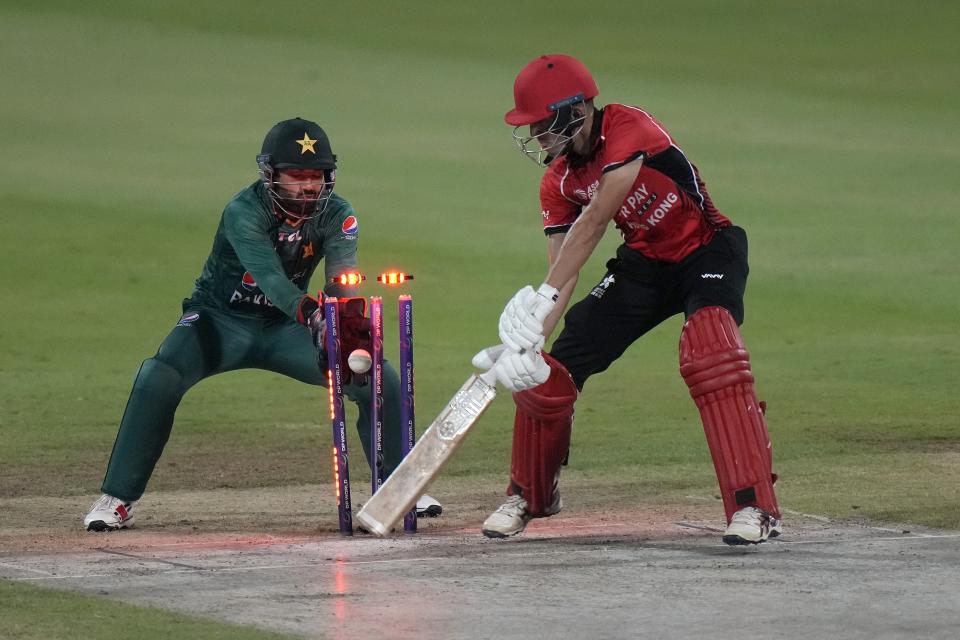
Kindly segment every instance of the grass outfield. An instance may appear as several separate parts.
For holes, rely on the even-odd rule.
[[[360,211],[362,268],[369,274],[396,264],[416,274],[418,405],[423,427],[468,374],[471,354],[496,340],[496,318],[517,287],[543,279],[545,247],[538,225],[537,168],[519,155],[502,120],[517,69],[536,54],[558,49],[581,57],[595,72],[603,101],[640,104],[660,117],[700,168],[719,208],[750,233],[752,267],[744,332],[769,417],[782,503],[799,511],[960,527],[960,405],[954,388],[960,372],[957,179],[960,162],[955,71],[959,6],[948,2],[601,3],[582,21],[583,3],[420,4],[343,3],[307,14],[291,2],[233,4],[229,14],[201,2],[133,2],[0,4],[0,128],[0,237],[5,306],[0,345],[0,497],[86,495],[96,493],[134,373],[171,328],[206,255],[224,202],[255,178],[254,156],[267,129],[279,119],[300,115],[323,123],[341,160],[337,189]],[[610,489],[612,505],[634,483],[637,502],[712,493],[715,481],[696,412],[677,371],[678,318],[671,319],[632,348],[609,372],[590,381],[579,406],[570,470]],[[208,380],[188,394],[150,490],[326,483],[329,431],[316,390],[265,372],[239,372]],[[447,471],[458,482],[508,468],[511,404],[500,399]],[[618,241],[612,230],[581,276],[582,293],[595,283]]]
[[[104,598],[85,596],[54,589],[43,589],[30,585],[0,580],[0,638],[14,638],[18,640],[69,640],[80,638],[115,637],[120,632],[122,637],[180,640],[282,640],[298,637],[235,625],[228,625],[199,618],[120,603]]]

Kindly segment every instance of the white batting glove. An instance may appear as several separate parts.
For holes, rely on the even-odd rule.
[[[504,344],[498,345],[486,348],[477,353],[472,359],[472,365],[476,368],[486,371],[491,369],[507,348]]]
[[[471,362],[478,368],[487,369],[493,372],[497,380],[503,387],[512,392],[518,392],[538,386],[546,381],[550,374],[550,368],[543,357],[541,351],[543,342],[541,337],[541,341],[535,348],[520,354],[509,349],[504,345],[499,345],[485,349],[476,354]]]
[[[539,348],[522,353],[508,352],[498,361],[496,368],[498,379],[504,387],[512,392],[517,392],[536,387],[546,382],[550,374],[550,367],[546,362]]]
[[[534,349],[538,343],[543,343],[543,322],[554,308],[560,291],[544,282],[536,292],[529,285],[521,289],[507,304],[499,319],[499,335],[502,342],[512,350],[518,352]]]

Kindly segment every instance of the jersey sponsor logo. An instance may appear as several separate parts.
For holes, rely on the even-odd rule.
[[[590,293],[590,295],[596,298],[602,298],[605,293],[610,286],[615,283],[615,276],[612,274],[607,274],[600,283],[596,285]]]
[[[195,312],[189,312],[182,315],[176,325],[182,327],[191,326],[200,316],[200,314]]]
[[[575,189],[574,194],[583,200],[592,201],[593,197],[594,197],[599,186],[599,180],[596,180],[584,189]]]
[[[724,274],[710,273],[705,273],[701,274],[701,279],[722,279],[724,276]]]
[[[645,222],[650,226],[655,226],[666,216],[675,203],[679,201],[678,195],[674,192],[669,192],[663,199],[660,204],[656,207],[646,219]]]
[[[626,197],[620,210],[620,215],[625,217],[635,213],[641,215],[646,212],[651,205],[655,202],[658,197],[656,193],[650,193],[645,183],[641,183],[635,190]]]
[[[241,282],[241,286],[232,293],[228,304],[235,305],[248,305],[274,307],[273,303],[270,301],[260,289],[250,272],[245,272],[242,277]]]
[[[343,222],[341,228],[342,232],[347,235],[352,235],[357,233],[358,229],[358,220],[356,216],[350,214]]]
[[[302,239],[301,230],[297,230],[293,232],[287,232],[281,231],[278,235],[278,241],[291,243],[298,242]]]
[[[230,296],[230,304],[251,304],[258,307],[272,307],[273,303],[268,300],[266,295],[262,292],[253,277],[249,271],[245,271],[240,281],[240,287],[233,292]]]
[[[271,308],[275,306],[263,293],[249,294],[246,295],[236,289],[231,296],[229,303],[233,305],[241,304],[244,305],[263,306]]]
[[[245,272],[242,277],[241,282],[242,288],[248,291],[254,291],[258,289],[258,286],[251,273],[249,272]]]

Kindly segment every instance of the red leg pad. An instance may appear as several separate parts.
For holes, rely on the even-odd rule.
[[[776,477],[772,472],[771,444],[765,422],[763,408],[757,400],[749,358],[735,320],[725,308],[715,306],[698,309],[684,324],[680,341],[680,371],[699,410],[718,478],[728,523],[736,511],[747,506],[756,506],[778,518],[780,514],[773,487]]]
[[[534,388],[513,395],[516,407],[511,468],[511,483],[507,490],[508,495],[519,494],[527,501],[529,514],[535,517],[551,515],[556,512],[557,491],[560,469],[566,458],[569,450],[575,401],[578,393],[571,376],[562,365],[547,354],[543,356],[551,368],[551,373],[546,382]]]

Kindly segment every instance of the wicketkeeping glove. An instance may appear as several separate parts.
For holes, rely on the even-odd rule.
[[[353,373],[348,364],[349,355],[355,350],[360,349],[371,350],[370,322],[366,314],[366,301],[363,297],[339,298],[338,310],[341,372],[344,385],[354,383],[364,385],[368,376]],[[307,326],[310,330],[312,339],[318,351],[318,364],[323,371],[327,368],[327,357],[325,345],[326,331],[324,310],[322,304],[324,295],[320,292],[317,298],[307,295],[302,298],[298,307],[297,321]]]
[[[353,297],[349,298],[340,298],[339,308],[340,338],[341,353],[345,362],[350,353],[357,349],[372,350],[370,328],[370,321],[366,314],[366,299],[362,297]]]
[[[307,326],[310,331],[314,344],[321,353],[324,349],[323,335],[324,331],[324,313],[322,305],[323,293],[318,293],[317,299],[307,294],[301,298],[297,311],[297,321]]]

